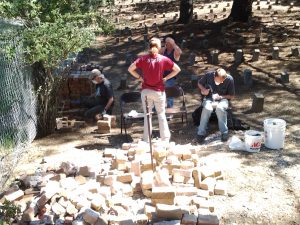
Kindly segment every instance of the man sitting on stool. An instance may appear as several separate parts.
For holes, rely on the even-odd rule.
[[[227,141],[228,139],[227,115],[227,111],[229,104],[228,100],[232,99],[235,94],[234,81],[231,75],[227,74],[224,69],[219,68],[215,71],[208,72],[199,80],[198,84],[201,94],[205,96],[202,103],[203,108],[197,134],[198,134],[197,139],[199,143],[203,142],[206,136],[207,125],[212,112],[215,109],[218,120],[218,125],[222,135],[221,138],[222,141]]]
[[[114,100],[113,94],[113,90],[110,82],[105,78],[104,74],[102,74],[100,70],[96,69],[95,69],[91,71],[91,80],[95,86],[95,93],[87,99],[83,100],[82,104],[86,107],[90,108],[85,112],[84,116],[85,116],[86,120],[96,119],[95,120],[99,119],[99,114],[111,114]]]

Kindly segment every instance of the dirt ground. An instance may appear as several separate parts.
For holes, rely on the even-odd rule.
[[[183,26],[171,22],[178,9],[174,2],[140,3],[135,6],[123,7],[118,15],[119,21],[118,28],[128,26],[132,27],[132,44],[128,43],[128,35],[124,34],[120,35],[120,43],[115,43],[115,36],[98,37],[94,48],[86,50],[87,62],[96,62],[104,66],[104,73],[113,84],[116,100],[114,114],[119,115],[118,98],[125,90],[118,90],[121,76],[127,76],[128,91],[139,89],[139,83],[128,75],[125,60],[126,53],[130,53],[135,56],[144,52],[143,36],[144,28],[139,27],[140,23],[145,23],[149,26],[156,22],[159,27],[158,36],[162,37],[173,32],[173,26],[176,32],[174,36],[177,44],[186,39],[186,45],[183,49],[183,54],[179,65],[183,69],[176,81],[184,88],[189,114],[189,125],[182,125],[180,121],[175,119],[169,122],[172,135],[172,140],[179,144],[195,143],[196,127],[192,125],[191,113],[199,105],[200,97],[199,93],[191,84],[191,75],[201,76],[205,71],[218,67],[208,63],[209,53],[213,50],[219,50],[219,65],[229,71],[236,81],[236,97],[232,102],[234,115],[252,128],[263,132],[263,121],[267,118],[280,118],[287,121],[285,147],[281,150],[270,150],[263,147],[259,153],[252,153],[230,151],[227,145],[219,141],[214,135],[218,135],[216,126],[213,126],[211,139],[202,146],[201,154],[205,160],[214,162],[223,167],[230,187],[229,196],[219,197],[212,197],[215,204],[215,211],[220,219],[220,224],[274,224],[285,225],[300,224],[300,117],[300,80],[299,76],[300,66],[300,59],[291,55],[291,46],[300,46],[300,28],[294,25],[300,22],[300,10],[299,3],[295,2],[292,12],[288,13],[289,3],[276,5],[271,1],[272,7],[269,11],[267,1],[261,1],[259,11],[256,2],[253,3],[254,18],[252,24],[235,24],[226,25],[223,15],[228,15],[230,11],[230,6],[223,13],[223,8],[227,6],[227,2],[218,2],[218,8],[213,4],[195,2],[194,9],[198,14],[198,19],[189,25]],[[60,131],[46,138],[34,141],[20,162],[15,171],[16,176],[26,172],[34,171],[40,164],[42,159],[62,161],[71,158],[76,158],[86,163],[97,163],[97,157],[105,147],[119,147],[127,140],[117,127],[110,135],[101,135],[96,132],[96,126],[89,126],[78,130],[64,132]],[[251,113],[252,97],[254,93],[261,93],[265,96],[264,109],[261,113]],[[136,141],[142,137],[142,124],[133,124],[129,129],[129,141]],[[245,87],[243,83],[243,71],[247,68],[252,69],[254,82],[251,88]],[[234,60],[234,52],[239,48],[243,49],[245,59],[241,64],[235,65]],[[280,50],[280,58],[276,60],[271,60],[271,46],[278,46]],[[279,79],[281,71],[288,71],[290,83],[281,83]],[[255,62],[251,61],[252,51],[257,48],[261,50],[260,59]],[[196,54],[196,63],[191,67],[188,62],[190,53]],[[263,31],[260,43],[254,43],[255,36],[259,31]],[[244,136],[242,131],[230,131],[230,135]],[[209,46],[205,49],[201,43],[204,39],[208,40]],[[217,12],[217,20],[209,12],[210,8]],[[149,37],[155,36],[154,29],[149,27]],[[154,136],[157,136],[157,125],[154,121]],[[272,34],[272,43],[268,42],[267,38],[268,34]],[[162,12],[169,21],[163,24]],[[221,41],[225,39],[229,41],[228,45],[223,46]],[[105,8],[104,13],[109,14],[111,9]],[[284,32],[289,36],[284,40]],[[147,15],[146,21],[142,16]],[[158,18],[153,18],[156,13]],[[242,42],[240,37],[244,37]]]

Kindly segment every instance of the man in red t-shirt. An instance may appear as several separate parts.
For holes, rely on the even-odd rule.
[[[170,133],[165,113],[165,101],[166,103],[165,87],[164,83],[169,79],[177,75],[180,71],[178,65],[168,58],[158,53],[161,48],[161,41],[157,38],[152,38],[149,43],[150,48],[149,50],[149,54],[139,57],[136,61],[132,63],[128,69],[129,73],[133,76],[138,79],[142,82],[142,90],[141,95],[143,107],[145,115],[144,120],[144,133],[143,137],[144,141],[149,141],[148,129],[146,125],[147,121],[146,112],[145,98],[147,95],[148,104],[150,109],[152,109],[154,105],[156,110],[158,117],[161,141],[170,141]],[[163,78],[163,73],[168,70],[172,72],[167,75],[167,76]],[[137,73],[136,69],[140,69],[142,72],[142,77]],[[150,120],[150,126],[152,131],[151,118]]]

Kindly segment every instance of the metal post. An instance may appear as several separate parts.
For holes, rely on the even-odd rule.
[[[153,161],[152,146],[152,133],[150,129],[150,112],[148,103],[147,96],[145,96],[146,111],[147,121],[147,125],[149,138],[150,152],[151,156],[151,160],[152,168],[153,172],[155,172],[155,169]]]

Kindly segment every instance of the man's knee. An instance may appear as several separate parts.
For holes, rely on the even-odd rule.
[[[216,114],[225,114],[227,109],[228,108],[226,108],[222,106],[217,106],[216,109]]]
[[[213,109],[212,105],[206,104],[203,108],[204,111],[208,113],[210,113],[214,110]]]

